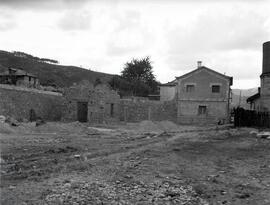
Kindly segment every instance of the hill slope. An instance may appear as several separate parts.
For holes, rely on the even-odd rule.
[[[9,52],[0,50],[0,72],[4,71],[4,69],[9,67],[20,68],[26,71],[35,75],[39,78],[42,85],[55,85],[58,87],[66,87],[70,86],[74,83],[78,83],[84,80],[88,81],[93,84],[96,80],[96,79],[100,79],[102,83],[107,83],[113,76],[113,75],[89,70],[78,67],[72,66],[65,66],[56,64],[52,64],[36,60],[38,57],[31,58],[31,55],[25,56],[19,56],[14,53]]]
[[[236,107],[239,106],[239,102],[240,104],[240,106],[244,108],[249,109],[249,106],[247,102],[246,103],[247,98],[257,93],[258,92],[258,88],[252,88],[250,89],[232,89],[232,107]],[[240,95],[241,92],[241,97]]]

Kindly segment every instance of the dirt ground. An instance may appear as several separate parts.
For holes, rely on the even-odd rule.
[[[205,127],[177,126],[170,122],[162,122],[156,123],[145,121],[145,122],[114,125],[93,125],[76,123],[47,123],[38,127],[30,123],[14,127],[2,123],[0,127],[1,158],[1,204],[5,205],[56,204],[171,204],[183,204],[192,205],[203,204],[270,205],[270,140],[257,138],[251,135],[249,129],[235,129],[223,127]]]

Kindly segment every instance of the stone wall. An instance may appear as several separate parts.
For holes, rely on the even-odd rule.
[[[110,121],[119,120],[119,106],[120,96],[114,91],[105,85],[100,84],[94,87],[94,86],[90,84],[88,85],[79,85],[73,86],[68,89],[64,91],[65,103],[65,107],[67,107],[64,114],[64,121],[78,121],[77,111],[78,113],[78,102],[83,102],[87,103],[87,121],[90,122],[101,123]]]
[[[268,74],[269,75],[265,75],[261,76],[261,94],[260,96],[261,100],[260,98],[261,104],[261,108],[260,106],[261,111],[270,111],[270,75]]]
[[[164,120],[168,120],[176,122],[177,116],[177,109],[175,101],[169,101],[165,102],[155,101],[144,100],[134,99],[121,99],[120,102],[120,111],[119,109],[120,116],[120,120],[123,121],[132,122],[136,122],[144,120],[160,121]]]
[[[228,106],[227,102],[203,101],[178,101],[178,120],[177,120],[179,124],[217,124],[219,120],[220,122],[224,123],[228,121]],[[206,113],[201,115],[199,114],[198,107],[202,105],[207,107]]]
[[[50,92],[32,89],[16,87],[17,86],[0,85],[0,115],[12,117],[18,120],[25,120],[23,119],[30,120],[30,111],[32,108],[35,112],[37,117],[40,117],[45,120],[50,121],[56,121],[61,120],[64,100],[61,94],[57,93]]]

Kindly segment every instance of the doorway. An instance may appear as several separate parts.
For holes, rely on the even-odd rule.
[[[110,107],[110,116],[113,117],[114,117],[114,104],[111,104]]]
[[[86,102],[77,102],[77,118],[79,122],[87,122],[88,110],[88,103]]]

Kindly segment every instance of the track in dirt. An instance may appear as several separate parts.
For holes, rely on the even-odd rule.
[[[231,204],[237,204],[241,205],[248,204],[269,204],[270,192],[270,175],[269,168],[270,142],[252,137],[245,131],[231,129],[227,130],[218,130],[197,128],[168,132],[138,131],[129,127],[114,128],[110,131],[99,132],[91,129],[84,129],[81,125],[79,134],[72,133],[40,134],[1,134],[1,183],[1,203],[6,204],[106,204],[133,204],[137,203],[144,204]]]

